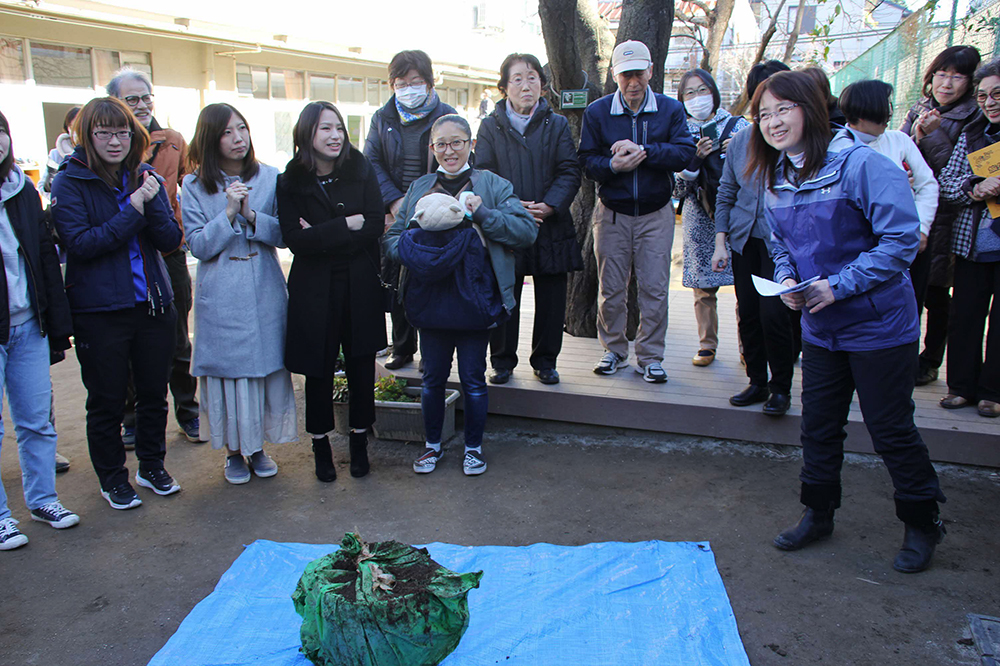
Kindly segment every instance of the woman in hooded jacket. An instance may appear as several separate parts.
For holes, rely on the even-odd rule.
[[[892,566],[908,574],[926,569],[945,531],[938,517],[938,503],[945,500],[926,448],[915,425],[912,397],[919,329],[908,268],[919,246],[919,220],[906,174],[888,158],[870,149],[847,129],[831,136],[825,100],[806,74],[784,71],[765,80],[756,91],[751,106],[757,128],[751,138],[748,171],[761,173],[766,183],[766,214],[772,234],[775,280],[793,291],[780,296],[789,308],[803,310],[801,503],[806,507],[798,524],[775,537],[774,545],[782,550],[795,550],[832,535],[834,511],[841,506],[841,471],[848,416],[855,391],[875,450],[884,460],[895,489],[896,515],[905,525],[903,544]]]

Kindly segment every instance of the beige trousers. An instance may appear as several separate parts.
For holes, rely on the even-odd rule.
[[[694,308],[700,342],[700,349],[715,351],[718,346],[718,322],[717,299],[718,287],[704,289],[694,288]]]
[[[623,357],[628,357],[628,341],[626,337],[627,307],[626,303],[628,284],[634,267],[637,282],[640,322],[635,341],[635,350],[639,368],[653,362],[662,362],[668,321],[668,307],[671,255],[675,224],[675,217],[670,204],[652,213],[636,217],[613,212],[598,201],[593,218],[594,245],[599,281],[597,330],[602,347]]]

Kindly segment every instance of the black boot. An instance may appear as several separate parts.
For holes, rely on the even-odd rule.
[[[350,464],[350,473],[352,477],[358,478],[366,476],[369,472],[370,468],[367,452],[367,431],[357,432],[351,431],[349,436]]]
[[[773,542],[776,547],[782,550],[791,551],[798,550],[812,542],[828,538],[832,535],[834,527],[834,510],[819,511],[806,507],[799,521],[795,526],[784,531],[777,536]]]
[[[946,530],[940,520],[928,527],[919,527],[907,524],[905,526],[904,541],[894,561],[893,568],[899,572],[908,573],[915,573],[923,571],[929,567],[937,544],[943,540]]]
[[[896,515],[905,524],[904,541],[893,563],[894,570],[906,573],[916,573],[927,569],[933,556],[936,545],[942,541],[946,532],[942,523],[938,518],[938,507],[936,499],[912,502],[896,500]]]
[[[332,458],[332,453],[329,440],[326,435],[321,438],[314,438],[312,445],[315,463],[315,472],[317,479],[323,482],[333,482],[336,478],[336,470]]]

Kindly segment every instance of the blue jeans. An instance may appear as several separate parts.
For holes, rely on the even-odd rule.
[[[28,509],[35,509],[58,499],[55,487],[55,458],[57,439],[55,430],[50,420],[52,387],[49,372],[49,342],[41,336],[37,320],[33,318],[22,324],[11,328],[8,344],[0,346],[0,400],[5,387],[11,416],[15,425],[25,501]],[[10,517],[6,492],[0,482],[0,521]],[[0,442],[3,435],[3,423],[0,419]]]
[[[457,350],[459,376],[464,398],[465,447],[476,448],[481,445],[488,408],[488,397],[485,377],[487,354],[490,331],[459,331],[440,329],[420,329],[420,346],[423,363],[422,410],[424,420],[426,441],[432,443],[440,443],[445,410],[445,386],[450,373],[452,357]]]

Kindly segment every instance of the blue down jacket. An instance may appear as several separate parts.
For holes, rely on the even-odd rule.
[[[837,301],[813,315],[803,309],[802,334],[805,341],[833,351],[868,351],[889,348],[917,341],[919,333],[915,299],[908,268],[916,256],[920,238],[919,219],[906,175],[887,158],[866,146],[848,130],[840,130],[830,143],[825,163],[816,175],[797,186],[786,178],[784,154],[779,162],[773,190],[765,191],[765,215],[772,232],[772,255],[775,265],[775,281],[780,282],[789,277],[801,281],[817,275],[828,280]]]
[[[470,225],[466,224],[446,231],[428,231],[412,227],[401,234],[398,245],[400,263],[408,269],[408,281],[404,296],[404,304],[408,321],[418,329],[484,330],[494,327],[510,317],[503,305],[498,287],[485,247],[478,234]]]

